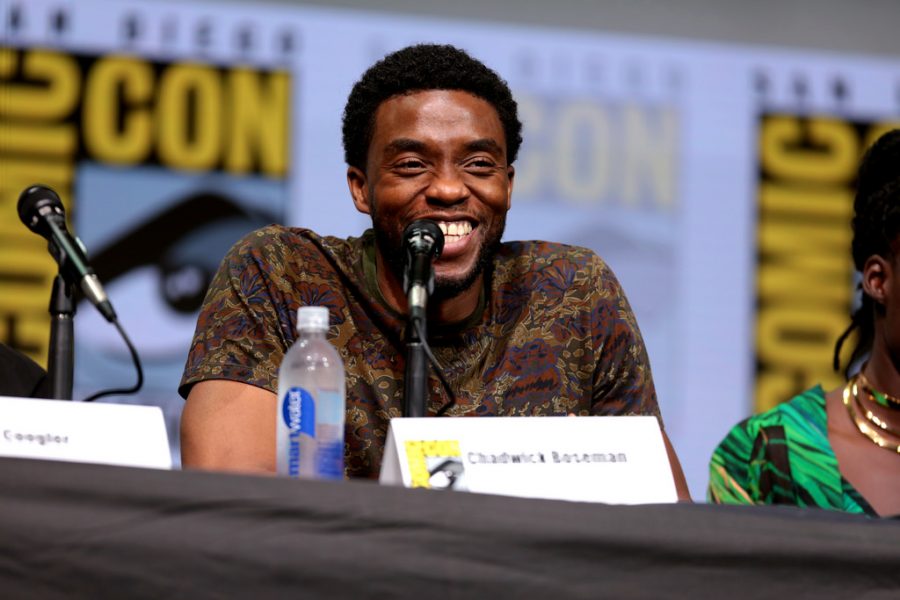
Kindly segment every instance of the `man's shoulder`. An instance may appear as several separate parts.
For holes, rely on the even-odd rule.
[[[311,229],[300,227],[293,227],[272,223],[249,232],[236,242],[237,246],[252,247],[270,247],[274,243],[282,243],[290,245],[306,245],[310,244],[321,246],[337,248],[350,244],[359,238],[341,238],[333,236],[321,235]]]
[[[524,241],[507,241],[502,244],[498,256],[501,262],[518,262],[523,264],[541,267],[548,264],[558,263],[569,264],[576,267],[595,268],[607,268],[605,262],[591,249],[584,247],[555,242],[536,240],[526,240]]]
[[[526,288],[552,296],[561,295],[586,299],[597,294],[612,299],[622,294],[617,278],[605,261],[589,248],[554,242],[532,240],[505,242],[496,256],[494,267],[494,279],[500,285],[508,284],[518,288]]]
[[[630,318],[630,312],[620,305],[624,300],[624,295],[614,274],[594,251],[582,247],[548,241],[511,241],[503,244],[494,261],[491,279],[493,294],[506,307],[504,314],[509,314],[509,306],[528,305],[530,315],[541,315],[541,318],[556,319],[560,315],[599,311],[615,319]],[[610,326],[608,318],[602,318],[603,327]]]
[[[285,259],[310,260],[318,256],[328,255],[332,257],[344,258],[351,262],[355,261],[362,245],[362,237],[343,238],[319,234],[311,229],[299,227],[291,227],[279,224],[270,224],[249,232],[235,242],[228,255],[243,262],[254,256],[264,256],[268,260],[276,260],[281,257]]]

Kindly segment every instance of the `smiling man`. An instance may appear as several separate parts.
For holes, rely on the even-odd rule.
[[[403,232],[406,225],[417,219],[430,219],[437,223],[445,237],[443,251],[435,266],[435,290],[432,300],[437,308],[436,321],[451,323],[469,317],[476,307],[482,288],[477,284],[499,247],[511,198],[514,167],[507,161],[504,129],[492,104],[466,91],[452,90],[421,90],[397,95],[383,101],[375,112],[375,126],[364,162],[348,168],[348,183],[357,209],[372,216],[377,252],[376,257],[380,288],[386,299],[394,308],[403,309],[406,299],[401,284],[404,265]]]
[[[327,305],[332,316],[329,337],[345,361],[347,396],[345,447],[347,476],[377,478],[389,419],[401,415],[405,361],[404,329],[407,299],[402,286],[404,228],[417,219],[435,220],[446,238],[442,254],[435,262],[435,290],[428,307],[429,342],[456,397],[448,413],[455,416],[626,415],[660,415],[646,350],[627,300],[610,268],[590,250],[546,242],[501,242],[512,193],[521,129],[516,104],[506,83],[483,64],[453,46],[417,45],[392,53],[371,67],[353,88],[344,111],[343,134],[348,184],[356,209],[371,216],[373,228],[349,240],[319,235],[305,229],[270,226],[246,236],[228,253],[209,289],[179,391],[187,400],[182,419],[182,461],[186,467],[274,472],[277,369],[294,338],[297,307],[305,305]],[[436,378],[429,379],[428,413],[435,414],[448,402]],[[679,495],[687,499],[687,489],[676,456],[666,440]]]

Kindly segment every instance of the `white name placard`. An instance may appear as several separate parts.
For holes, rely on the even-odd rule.
[[[20,398],[0,396],[0,455],[4,456],[167,469],[171,469],[172,461],[162,412],[160,407]]]
[[[391,420],[380,478],[380,483],[436,489],[447,489],[525,497],[622,504],[665,503],[678,501],[674,481],[657,419],[649,416],[611,417],[493,417],[471,418],[403,418]]]

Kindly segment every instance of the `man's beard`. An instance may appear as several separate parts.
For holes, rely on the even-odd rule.
[[[476,281],[489,267],[500,246],[505,227],[505,215],[501,215],[495,221],[488,231],[480,248],[474,266],[460,278],[449,278],[436,275],[434,289],[430,299],[438,301],[454,298],[471,287]],[[406,253],[403,244],[403,232],[396,229],[393,224],[379,218],[379,212],[373,208],[372,217],[376,245],[387,266],[401,283],[404,276]]]

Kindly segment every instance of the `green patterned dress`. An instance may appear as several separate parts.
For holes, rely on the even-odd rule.
[[[710,478],[707,498],[709,502],[725,504],[785,504],[826,509],[877,516],[874,510],[855,488],[841,476],[836,456],[828,440],[825,393],[821,386],[817,386],[764,413],[748,418],[733,428],[713,453],[710,465]]]

